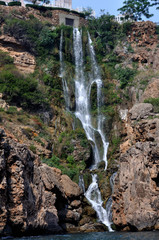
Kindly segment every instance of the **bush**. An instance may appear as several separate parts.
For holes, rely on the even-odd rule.
[[[8,54],[8,53],[0,51],[0,67],[1,67],[7,64],[12,64],[13,62],[13,58],[11,58]]]
[[[157,113],[159,113],[159,98],[148,98],[150,99],[146,99],[145,98],[144,103],[151,103],[152,104],[154,108],[154,112]]]
[[[15,104],[26,109],[33,110],[48,109],[49,106],[48,101],[45,95],[42,91],[39,90],[38,83],[34,78],[30,77],[25,78],[24,76],[20,74],[15,70],[11,68],[10,68],[5,67],[0,73],[0,86],[1,92],[5,94],[8,102],[11,103]]]
[[[128,68],[129,67],[124,68],[118,67],[116,70],[116,77],[120,82],[120,88],[122,89],[126,87],[131,80],[132,82],[132,80],[136,73],[136,70]]]
[[[17,108],[13,106],[10,106],[8,110],[5,112],[9,114],[13,114],[17,113]]]
[[[36,153],[36,148],[32,143],[30,146],[30,150],[34,153]]]
[[[48,166],[53,167],[59,168],[60,163],[60,159],[54,155],[53,154],[52,158],[48,159],[43,159],[43,161],[42,162],[47,164]]]
[[[6,33],[14,37],[26,48],[30,51],[37,55],[44,55],[48,54],[53,47],[53,44],[56,37],[56,31],[54,31],[50,30],[48,26],[44,24],[35,18],[30,19],[26,21],[27,20],[23,20],[11,18],[5,21],[4,29],[4,33]]]
[[[0,1],[0,5],[5,5],[7,4],[3,1]]]
[[[21,6],[21,2],[16,1],[14,2],[10,2],[9,1],[8,6]]]

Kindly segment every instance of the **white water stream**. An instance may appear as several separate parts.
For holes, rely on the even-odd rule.
[[[88,41],[89,53],[91,60],[91,72],[89,75],[89,80],[86,76],[84,70],[83,50],[82,41],[82,33],[83,32],[74,27],[73,32],[74,55],[75,57],[75,96],[76,106],[75,115],[80,121],[85,131],[87,138],[90,142],[92,146],[94,157],[94,161],[91,167],[91,170],[94,170],[98,168],[98,164],[102,161],[106,162],[105,163],[105,171],[107,167],[107,152],[109,143],[106,140],[104,132],[103,125],[105,119],[103,115],[101,114],[100,109],[102,101],[102,96],[101,92],[102,84],[99,68],[96,61],[95,54],[92,43],[89,33],[88,34]],[[101,198],[101,194],[98,187],[97,179],[97,175],[95,173],[92,177],[92,182],[89,187],[85,193],[86,197],[91,204],[93,208],[96,212],[100,221],[108,227],[109,231],[112,231],[111,226],[111,222],[109,221],[108,212],[103,207],[103,202]],[[63,74],[64,68],[62,53],[63,36],[62,32],[60,42],[60,51],[61,71],[61,75],[63,83],[64,92],[66,107],[69,108],[69,90]],[[91,106],[90,98],[91,96],[91,91],[93,84],[96,84],[97,90],[97,109],[96,124],[93,123],[93,121],[90,110]]]
[[[65,76],[65,67],[63,59],[62,46],[63,48],[63,30],[61,31],[60,44],[60,49],[59,53],[60,61],[60,77],[62,78],[62,82],[64,94],[65,103],[66,107],[66,110],[69,111],[70,103],[69,90]]]

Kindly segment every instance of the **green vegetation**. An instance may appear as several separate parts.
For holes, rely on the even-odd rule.
[[[159,98],[147,98],[149,99],[145,99],[144,102],[147,103],[151,103],[152,104],[154,108],[154,112],[159,113]]]
[[[24,77],[24,75],[22,75],[16,70],[11,66],[6,66],[0,73],[0,91],[5,95],[8,102],[24,108],[25,109],[33,110],[40,109],[48,109],[49,105],[48,101],[46,97],[45,92],[43,92],[39,89],[37,81],[31,77],[27,76],[28,77]]]
[[[56,31],[52,31],[49,27],[49,23],[43,23],[38,20],[35,18],[30,19],[26,21],[27,20],[23,20],[10,17],[5,20],[4,31],[5,34],[8,34],[16,38],[22,45],[23,46],[36,55],[45,57],[53,48],[53,45],[57,35],[56,36]]]
[[[8,54],[8,53],[0,51],[0,67],[1,67],[7,64],[13,64],[13,58],[11,58]]]
[[[120,86],[122,89],[126,87],[133,79],[136,73],[136,70],[135,69],[131,69],[127,67],[126,68],[118,67],[115,72],[116,72],[116,77],[120,82]]]
[[[36,148],[32,143],[30,146],[30,150],[34,153],[36,153]]]
[[[100,17],[91,19],[89,22],[89,27],[88,25],[89,31],[93,39],[93,43],[96,51],[97,57],[99,61],[103,60],[103,56],[105,56],[108,54],[112,53],[112,51],[120,40],[123,40],[126,36],[127,31],[130,30],[131,26],[131,24],[129,23],[125,23],[122,25],[121,25],[114,21],[114,16],[108,14],[104,14],[104,12]],[[109,57],[115,57],[115,54],[114,54]]]
[[[21,6],[21,2],[17,1],[12,1],[14,2],[10,2],[9,1],[8,6]]]
[[[43,159],[42,161],[48,165],[48,166],[53,167],[59,168],[62,172],[62,174],[66,174],[67,175],[73,180],[77,182],[78,182],[78,177],[80,173],[80,171],[85,169],[85,164],[86,163],[82,162],[78,164],[75,164],[74,159],[72,156],[68,156],[67,159],[67,163],[65,163],[59,159],[56,155],[51,155],[53,156],[49,159]]]
[[[0,5],[5,5],[7,4],[3,1],[0,1]]]
[[[157,0],[150,0],[152,1],[146,0],[127,0],[123,2],[123,7],[119,8],[120,13],[125,14],[125,13],[127,14],[126,17],[127,19],[130,18],[136,21],[141,20],[142,20],[142,17],[140,16],[144,15],[147,18],[149,18],[153,16],[155,14],[150,14],[149,12],[149,8],[155,5],[159,4]],[[156,3],[151,3],[154,2]]]

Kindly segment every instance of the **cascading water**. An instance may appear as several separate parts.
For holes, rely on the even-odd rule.
[[[100,221],[105,225],[107,226],[109,231],[113,231],[111,227],[111,222],[109,222],[108,214],[107,213],[106,209],[104,209],[102,205],[103,205],[103,200],[102,202],[101,194],[98,187],[97,179],[97,175],[95,174],[93,175],[92,176],[92,182],[88,188],[88,189],[85,194],[86,197],[91,204],[93,208],[96,212]]]
[[[63,30],[61,31],[60,44],[60,49],[59,53],[60,61],[60,77],[62,78],[62,82],[64,94],[65,103],[66,107],[66,110],[69,111],[70,103],[69,90],[66,79],[64,74],[65,72],[65,67],[63,59],[62,47],[63,45]]]
[[[83,54],[82,37],[82,31],[79,31],[76,27],[73,30],[73,42],[75,61],[75,93],[76,109],[74,114],[80,121],[85,131],[87,138],[90,142],[92,146],[94,157],[94,161],[91,167],[91,170],[97,169],[100,162],[103,161],[105,162],[105,171],[107,167],[107,155],[108,143],[106,140],[103,129],[103,124],[105,119],[103,115],[101,114],[100,109],[102,101],[101,93],[102,85],[102,81],[100,76],[100,72],[95,58],[95,54],[92,43],[89,33],[88,34],[88,39],[89,53],[91,60],[91,72],[89,75],[89,81],[88,76],[86,77],[84,70]],[[97,179],[97,175],[95,173],[92,177],[92,182],[89,187],[85,194],[86,197],[96,212],[100,221],[108,227],[109,231],[112,231],[111,226],[107,212],[102,205],[103,203],[101,198],[101,194],[98,187]],[[62,77],[66,106],[67,108],[69,105],[69,91],[63,73],[64,70],[62,52],[63,34],[62,32],[60,42],[60,50],[61,72],[61,77]],[[91,110],[91,91],[93,84],[96,84],[97,90],[97,109],[96,124],[94,124],[92,118],[90,108]]]
[[[111,224],[113,223],[112,218],[112,197],[110,196],[106,204],[106,209],[109,221]],[[117,173],[113,173],[113,174],[110,178],[110,184],[112,192],[113,194],[114,188],[114,180],[116,176]]]
[[[83,175],[79,175],[79,186],[83,192],[84,194],[85,192],[85,186],[84,182]]]

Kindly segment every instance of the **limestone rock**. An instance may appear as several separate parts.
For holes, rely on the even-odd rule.
[[[152,80],[148,85],[145,90],[142,96],[141,97],[140,102],[144,102],[145,99],[152,98],[158,98],[159,96],[159,79],[152,79]]]
[[[136,105],[132,108],[130,118],[135,119],[139,117],[139,121],[134,122],[129,119],[125,124],[125,142],[121,146],[121,152],[119,164],[119,169],[114,184],[113,204],[112,208],[113,212],[113,220],[118,230],[147,230],[158,229],[159,215],[158,211],[159,207],[158,203],[159,201],[159,128],[159,118],[140,120],[151,113],[151,111],[142,112],[142,108],[143,104],[139,104],[139,109],[141,109],[141,116],[140,111],[136,111]],[[148,106],[149,111],[153,108]]]
[[[153,229],[159,219],[159,215],[158,211],[159,207],[159,173],[158,169],[159,159],[159,144],[157,143],[153,144],[149,142],[142,143],[138,142],[135,146],[131,147],[126,153],[121,156],[120,163],[120,170],[116,179],[115,180],[114,192],[113,197],[113,218],[114,222],[118,227],[122,226],[129,226],[133,229],[142,230],[149,229]]]
[[[78,185],[71,180],[67,175],[62,175],[61,179],[63,188],[65,193],[66,193],[66,196],[70,198],[74,196],[78,197],[81,193],[81,191]]]
[[[131,115],[131,120],[137,120],[146,118],[151,115],[153,111],[153,107],[152,104],[146,103],[138,103],[140,104],[135,104],[129,112]]]
[[[0,235],[3,236],[8,234],[10,235],[15,234],[24,235],[29,233],[34,234],[54,233],[61,232],[68,229],[63,229],[63,224],[69,223],[77,225],[82,213],[80,197],[81,193],[77,184],[71,181],[71,180],[68,176],[62,175],[61,171],[55,168],[48,167],[46,164],[41,164],[36,155],[35,155],[24,145],[18,143],[6,136],[4,130],[0,129],[0,176],[1,174],[0,183]],[[18,233],[16,232],[18,227]]]
[[[33,73],[36,65],[35,58],[32,54],[28,52],[25,48],[21,46],[21,43],[17,41],[14,37],[11,37],[6,35],[2,35],[1,37],[0,35],[0,50],[6,52],[13,58],[15,66],[23,73]]]

